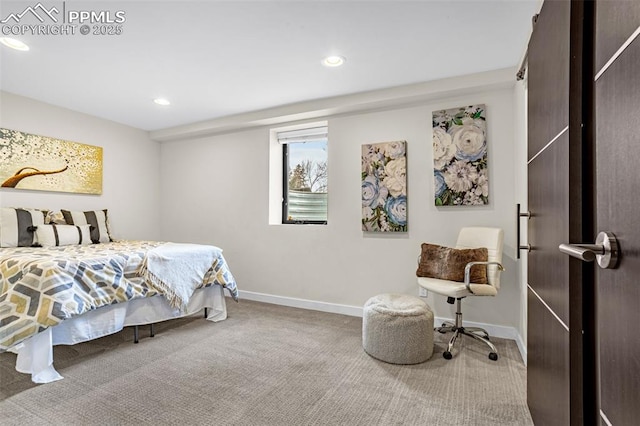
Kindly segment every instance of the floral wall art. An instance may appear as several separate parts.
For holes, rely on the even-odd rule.
[[[366,144],[362,146],[362,230],[366,232],[407,232],[407,182],[406,141],[395,141],[382,143]]]
[[[433,112],[433,139],[435,202],[435,206],[482,205],[486,205],[489,201],[489,190],[487,160],[487,150],[485,105],[475,105]]]
[[[102,147],[87,145],[8,129],[0,127],[0,187],[5,188],[28,189],[36,190],[94,194],[102,194]]]

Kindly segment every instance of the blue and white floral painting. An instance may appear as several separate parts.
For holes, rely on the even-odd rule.
[[[362,145],[362,230],[366,232],[407,232],[407,182],[406,141],[388,142]]]
[[[489,201],[489,184],[488,179],[485,105],[475,105],[433,112],[433,142],[435,206],[486,205]]]

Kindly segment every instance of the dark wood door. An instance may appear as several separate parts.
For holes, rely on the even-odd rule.
[[[640,1],[608,0],[594,2],[570,1],[548,1],[544,3],[529,45],[528,85],[529,107],[529,209],[533,215],[529,223],[529,242],[534,248],[529,255],[528,358],[528,403],[535,423],[541,425],[640,425],[640,337],[634,333],[640,323],[640,200],[637,192],[640,188],[640,47]],[[564,243],[593,243],[598,231],[611,231],[619,239],[621,259],[616,269],[601,269],[596,264],[580,261],[559,252],[558,245]]]
[[[599,380],[599,419],[601,425],[640,425],[640,335],[637,330],[640,324],[640,188],[640,39],[636,32],[640,29],[640,1],[608,1],[596,2],[596,49],[595,114],[597,227],[598,231],[612,231],[619,240],[622,257],[616,269],[596,269],[597,307],[597,341]],[[621,52],[623,45],[628,46]]]
[[[582,92],[572,75],[581,74],[581,38],[576,36],[576,26],[580,25],[580,6],[568,1],[553,1],[544,3],[534,28],[528,50],[528,207],[532,214],[528,228],[528,241],[533,248],[528,257],[528,347],[527,380],[528,402],[533,420],[538,425],[578,425],[582,423],[582,350],[571,342],[581,336],[582,324],[580,305],[570,302],[581,297],[582,268],[558,251],[559,244],[580,239],[583,225],[582,190],[582,135],[578,129],[582,114]]]

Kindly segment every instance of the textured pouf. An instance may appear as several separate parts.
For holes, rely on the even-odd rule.
[[[427,304],[418,297],[400,294],[380,294],[369,299],[364,305],[363,322],[363,349],[371,356],[382,361],[394,364],[415,364],[424,362],[432,356],[434,345],[433,313]]]

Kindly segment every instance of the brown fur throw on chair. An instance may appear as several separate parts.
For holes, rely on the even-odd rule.
[[[423,243],[421,247],[421,256],[417,271],[417,276],[441,279],[460,282],[464,282],[464,271],[467,263],[477,261],[488,261],[488,252],[487,248],[464,249],[456,249],[427,243]],[[487,284],[487,270],[486,265],[475,265],[471,267],[470,276],[470,282],[477,284]]]

